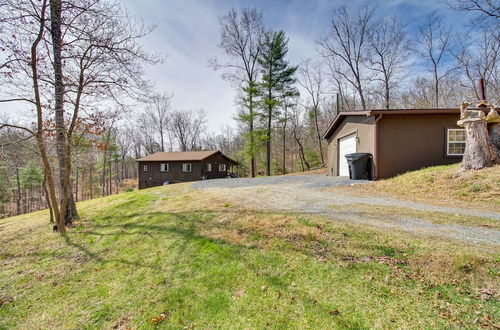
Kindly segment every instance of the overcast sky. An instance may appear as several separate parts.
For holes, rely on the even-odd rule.
[[[235,91],[229,82],[222,80],[220,72],[216,72],[206,64],[212,57],[224,61],[224,54],[217,46],[219,38],[218,16],[226,13],[232,8],[255,7],[263,11],[265,24],[268,29],[283,29],[289,38],[289,58],[292,64],[298,64],[301,59],[316,56],[315,41],[325,35],[328,30],[332,10],[346,4],[358,8],[376,2],[368,0],[352,0],[348,1],[334,0],[259,0],[255,1],[221,0],[123,0],[125,5],[132,15],[143,20],[147,23],[156,25],[156,29],[143,40],[145,48],[153,52],[167,53],[168,57],[165,64],[155,66],[147,69],[147,76],[156,83],[158,91],[173,94],[173,109],[204,109],[208,114],[209,131],[217,132],[222,125],[236,126],[233,117],[236,111],[234,100]],[[377,2],[379,16],[396,14],[407,24],[410,31],[414,30],[427,14],[435,11],[457,30],[466,23],[463,14],[449,11],[442,0],[382,0]]]

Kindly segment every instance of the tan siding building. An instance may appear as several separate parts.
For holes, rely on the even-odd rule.
[[[399,110],[381,110],[342,112],[337,116],[323,136],[328,142],[328,174],[333,176],[346,175],[345,153],[356,152],[369,153],[373,155],[372,168],[372,174],[375,179],[386,178],[428,166],[449,164],[459,162],[462,158],[461,154],[465,145],[465,140],[457,139],[456,136],[463,136],[462,129],[455,124],[459,118],[459,109],[403,109]],[[450,152],[450,146],[458,150],[458,152]]]

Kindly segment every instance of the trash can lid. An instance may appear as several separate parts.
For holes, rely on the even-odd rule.
[[[368,153],[352,153],[350,154],[346,154],[345,156],[348,161],[356,161],[360,160],[364,158],[371,158],[372,156],[372,154]]]

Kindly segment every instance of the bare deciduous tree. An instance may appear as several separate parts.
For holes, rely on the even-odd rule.
[[[320,107],[323,100],[330,87],[325,78],[325,74],[322,69],[319,63],[313,62],[309,59],[301,64],[299,68],[299,77],[298,81],[307,93],[308,99],[304,105],[312,114],[314,121],[317,141],[322,164],[325,164],[322,145],[322,133],[320,129]]]
[[[227,55],[234,58],[234,62],[230,62],[222,64],[212,59],[210,63],[214,69],[224,69],[223,78],[230,80],[242,91],[240,103],[248,111],[238,117],[247,127],[248,131],[247,136],[248,141],[245,149],[249,155],[250,161],[250,174],[253,178],[256,174],[256,157],[258,146],[258,138],[255,133],[257,81],[259,70],[258,59],[261,49],[261,44],[264,32],[262,14],[261,12],[254,8],[253,9],[243,8],[240,14],[234,9],[230,10],[227,14],[219,17],[220,31],[220,38],[219,47],[224,50]]]
[[[301,163],[302,171],[310,169],[310,165],[307,160],[305,156],[304,144],[303,143],[303,138],[305,126],[303,122],[304,116],[303,112],[300,106],[295,106],[290,108],[290,119],[292,135],[294,140],[298,147],[299,156]]]
[[[467,82],[467,86],[472,90],[475,97],[480,101],[480,93],[477,82],[479,78],[483,78],[488,91],[489,100],[493,103],[500,101],[499,77],[498,76],[500,60],[500,31],[493,27],[485,26],[466,35],[461,39],[460,45],[453,53],[462,74]]]
[[[152,96],[150,104],[145,108],[145,114],[150,118],[150,122],[157,131],[157,133],[160,139],[160,143],[161,151],[164,152],[165,150],[165,136],[167,133],[170,117],[170,108],[171,100],[173,96],[166,94],[157,94]],[[171,150],[171,141],[169,141],[170,147]]]
[[[170,128],[176,141],[181,151],[185,151],[198,150],[201,146],[201,136],[206,127],[206,114],[203,110],[195,111],[190,110],[186,111],[175,110],[172,113]]]
[[[433,79],[434,105],[437,109],[440,105],[440,83],[445,78],[455,69],[455,68],[447,63],[450,56],[451,42],[452,37],[450,29],[445,24],[442,19],[434,13],[426,15],[426,19],[424,23],[419,29],[416,39],[417,47],[415,50],[428,64],[428,68]]]
[[[383,90],[384,108],[390,109],[393,98],[391,91],[396,85],[396,79],[407,61],[410,49],[410,45],[409,41],[406,37],[404,26],[395,16],[390,18],[384,19],[377,21],[370,30],[369,39],[370,50],[373,54],[369,58],[370,69],[378,73],[374,80],[382,82]]]
[[[339,69],[336,73],[340,75],[354,87],[357,92],[363,110],[367,110],[367,105],[365,93],[366,84],[370,81],[369,73],[366,72],[365,65],[368,58],[367,53],[367,47],[369,31],[375,9],[372,7],[366,7],[355,14],[351,10],[346,7],[342,7],[334,12],[330,25],[330,30],[327,37],[319,42],[324,57],[334,57],[336,61],[340,62],[345,65],[336,67]]]

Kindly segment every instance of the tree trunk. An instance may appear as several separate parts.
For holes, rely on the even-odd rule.
[[[38,56],[37,50],[39,42],[42,40],[44,32],[46,16],[45,18],[46,5],[46,1],[43,0],[40,15],[41,20],[37,37],[31,46],[31,62],[30,62],[35,102],[37,117],[37,130],[35,135],[42,163],[44,168],[44,172],[46,176],[51,204],[54,209],[54,215],[56,224],[55,229],[63,233],[66,231],[64,220],[61,216],[57,200],[51,165],[47,154],[46,147],[43,135],[43,116],[42,105],[39,88],[37,60]]]
[[[16,215],[22,214],[21,213],[21,191],[19,173],[19,169],[20,168],[16,167],[16,179],[17,189],[16,208]]]
[[[294,138],[299,148],[299,154],[301,161],[302,169],[304,172],[304,163],[306,166],[308,171],[310,168],[310,166],[305,157],[303,146],[299,139],[296,135],[296,133],[294,133]]]
[[[108,195],[112,195],[112,160],[111,160],[107,163],[109,163],[109,184]]]
[[[50,219],[50,223],[54,223],[53,209],[52,208],[49,197],[49,194],[47,190],[47,178],[45,172],[44,174],[44,178],[42,186],[43,188],[44,193],[47,206],[49,210]]]
[[[266,137],[266,175],[269,176],[271,175],[271,136],[272,116],[272,106],[268,106],[268,119]]]
[[[436,109],[439,108],[439,79],[437,71],[437,66],[438,65],[434,64],[434,90],[435,96],[434,94],[435,100],[435,105]]]
[[[389,78],[388,78],[386,73],[384,73],[385,75],[385,107],[386,109],[390,109],[390,93]]]
[[[286,174],[286,127],[287,121],[286,112],[285,114],[285,118],[283,128],[283,150],[282,148],[283,155],[282,155],[283,157],[282,162],[283,160],[282,169],[282,173],[285,174]]]
[[[322,148],[322,143],[321,134],[319,130],[318,115],[317,105],[314,109],[315,119],[315,123],[318,141],[319,149],[322,165],[324,165],[324,160]]]
[[[360,76],[356,76],[356,80],[357,84],[356,88],[357,88],[360,98],[361,106],[363,111],[366,111],[367,109],[366,107],[366,103],[362,87],[361,81],[359,77]]]
[[[93,171],[92,173],[93,166],[91,165],[89,169],[89,185],[90,189],[89,191],[90,195],[90,199],[93,199]]]
[[[107,151],[105,148],[103,155],[103,160],[101,177],[102,193],[103,198],[106,194],[106,178],[107,160]]]
[[[125,155],[122,156],[121,169],[121,180],[127,179],[126,178],[127,176],[125,172]]]
[[[498,150],[500,150],[500,123],[493,123],[488,126],[488,132],[492,143],[494,147]]]
[[[475,169],[479,169],[492,166],[496,164],[500,163],[499,149],[496,148],[492,141],[488,132],[487,122],[483,121],[477,121],[473,122],[466,122],[464,125],[466,132],[466,145],[461,165],[461,170]]]
[[[71,167],[70,141],[68,141],[66,126],[64,115],[64,86],[62,70],[62,58],[61,54],[62,46],[61,21],[61,0],[50,0],[51,24],[51,34],[53,49],[54,87],[55,114],[56,144],[56,151],[58,156],[60,189],[62,194],[61,199],[61,213],[65,221],[66,225],[71,224],[73,220],[77,217],[76,205],[73,196],[70,179]]]
[[[251,148],[251,160],[250,158],[251,164],[251,170],[250,174],[252,178],[256,176],[256,161],[254,151],[255,153],[255,147],[254,124],[254,113],[253,92],[253,82],[249,82],[249,117],[250,115],[249,124],[250,140]]]
[[[119,167],[118,158],[115,163],[116,174],[115,179],[115,186],[116,194],[120,193],[119,192],[118,190],[119,186]]]
[[[75,202],[78,202],[78,198],[79,184],[79,175],[78,166],[75,166]]]

